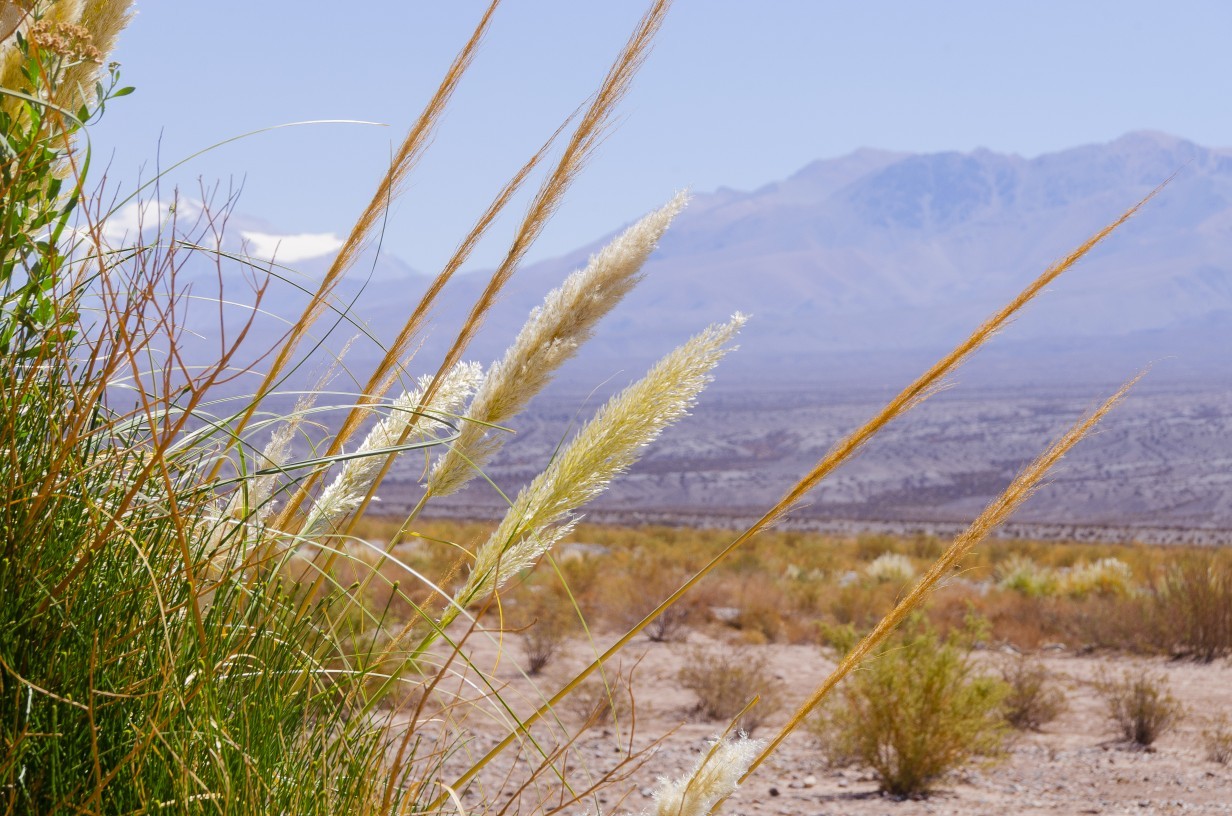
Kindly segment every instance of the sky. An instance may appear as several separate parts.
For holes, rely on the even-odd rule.
[[[985,148],[1029,156],[1112,139],[1137,128],[1165,131],[1208,146],[1231,146],[1232,2],[1120,0],[1002,2],[890,0],[677,0],[612,132],[529,258],[556,256],[613,231],[669,199],[677,189],[755,188],[786,177],[814,160],[837,157],[865,146],[916,152]],[[312,234],[307,244],[329,246],[329,233],[345,233],[370,196],[389,158],[487,5],[477,0],[376,0],[347,4],[282,0],[137,0],[137,15],[113,55],[136,94],[114,102],[90,136],[97,162],[108,164],[108,186],[121,190],[210,145],[275,124],[340,118],[381,124],[311,124],[271,131],[220,146],[169,174],[164,184],[197,198],[201,187],[243,188],[237,210],[267,222],[256,234]],[[392,210],[382,246],[419,270],[434,273],[502,184],[596,87],[645,8],[641,0],[505,0],[431,147]],[[476,252],[471,267],[493,267],[514,229],[524,198]]]

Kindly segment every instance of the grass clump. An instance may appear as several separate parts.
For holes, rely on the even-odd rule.
[[[1025,656],[1020,656],[1004,663],[1001,668],[1001,676],[1007,690],[1002,709],[1006,722],[1016,729],[1036,731],[1059,716],[1066,708],[1065,696],[1061,689],[1057,688],[1048,670],[1039,662]]]
[[[883,583],[904,584],[916,577],[916,571],[909,557],[900,553],[886,552],[878,556],[866,566],[865,573],[868,578],[877,583]]]
[[[1046,272],[821,458],[755,524],[654,587],[638,620],[534,712],[511,705],[470,639],[505,635],[502,598],[517,591],[575,526],[578,509],[624,472],[668,425],[686,414],[745,319],[704,329],[606,404],[514,499],[499,524],[466,541],[432,540],[420,517],[426,505],[463,487],[502,445],[498,426],[525,406],[640,277],[640,268],[684,201],[680,196],[626,230],[533,311],[506,355],[486,372],[461,358],[609,125],[670,4],[655,0],[561,143],[508,248],[434,372],[414,380],[403,372],[444,287],[548,153],[546,145],[501,189],[391,338],[372,338],[378,355],[357,396],[313,435],[324,383],[287,410],[286,382],[323,346],[317,321],[329,311],[354,320],[337,301],[342,282],[376,235],[477,52],[499,0],[493,0],[400,145],[371,199],[283,339],[273,349],[241,349],[253,322],[228,323],[221,308],[217,353],[202,366],[190,358],[177,275],[188,253],[220,246],[225,215],[200,204],[196,224],[177,220],[188,208],[170,206],[126,248],[106,244],[105,206],[81,207],[88,153],[75,146],[78,129],[126,90],[93,81],[128,13],[129,0],[23,3],[16,35],[1,42],[4,194],[0,260],[0,520],[6,532],[0,568],[0,798],[12,813],[394,814],[439,812],[452,797],[478,795],[471,812],[560,811],[614,783],[635,758],[631,738],[616,766],[573,776],[570,750],[578,734],[551,732],[563,703],[642,631],[668,638],[683,597],[748,541],[775,523],[890,422],[924,399],[1019,310],[1134,212],[1136,206]],[[885,778],[888,791],[926,790],[941,772],[934,763],[994,750],[999,734],[980,719],[1003,693],[953,643],[916,630],[874,663],[867,677],[884,676],[897,655],[912,654],[891,690],[914,729]],[[717,742],[689,774],[660,788],[659,813],[710,812],[796,727],[808,711],[1036,487],[1045,474],[1121,397],[1123,389],[1040,456],[949,548],[927,539],[905,549],[938,560],[765,747],[746,738]],[[704,714],[752,731],[777,708],[778,680],[743,652],[736,657],[696,655],[682,681],[697,691]],[[354,536],[398,455],[440,447],[413,510],[377,541]],[[748,626],[765,638],[781,636],[793,618],[761,599]],[[506,729],[482,757],[466,754],[481,707]],[[847,620],[864,622],[895,586],[863,586]],[[559,646],[558,633],[547,627],[528,655],[532,671],[544,667]],[[273,272],[268,264],[218,251],[209,263],[237,263],[244,274]],[[259,273],[246,306],[257,321],[271,278]],[[488,788],[494,759],[508,750],[516,772]],[[233,401],[217,390],[255,373],[256,389]],[[936,730],[922,710],[965,714]],[[744,552],[732,565],[750,573],[759,559]],[[797,602],[815,605],[821,596],[811,586]]]
[[[1187,555],[1168,567],[1163,581],[1156,594],[1160,634],[1167,648],[1206,663],[1232,653],[1232,560],[1221,554],[1202,552]]]
[[[1220,714],[1212,720],[1202,734],[1204,747],[1207,760],[1222,765],[1227,765],[1232,762],[1232,721],[1227,714]]]
[[[863,668],[851,676],[812,724],[831,763],[856,764],[872,769],[881,790],[896,796],[923,796],[929,794],[947,773],[974,759],[993,757],[1001,752],[1006,730],[1000,707],[1011,691],[1001,679],[978,671],[969,654],[970,632],[942,639],[919,618],[897,636],[889,640]]]
[[[691,649],[676,677],[682,686],[693,692],[697,700],[695,712],[703,719],[713,721],[734,721],[737,730],[750,734],[781,710],[784,682],[773,675],[761,653],[747,646]],[[758,697],[756,704],[749,706]]]
[[[1140,672],[1126,671],[1118,680],[1106,679],[1100,682],[1099,690],[1104,700],[1108,716],[1120,736],[1127,741],[1141,747],[1149,747],[1159,738],[1174,728],[1184,716],[1184,706],[1170,693],[1165,675]]]

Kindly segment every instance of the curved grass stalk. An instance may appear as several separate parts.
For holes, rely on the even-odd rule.
[[[774,738],[770,740],[745,773],[745,778],[759,767],[820,703],[839,681],[861,662],[920,604],[937,583],[954,569],[962,558],[976,545],[983,540],[1041,486],[1049,470],[1109,412],[1146,373],[1142,372],[1125,384],[1097,409],[1081,419],[1048,449],[1017,475],[1005,491],[992,502],[931,566],[910,592],[861,640],[797,710]]]
[[[1005,306],[984,322],[954,349],[905,388],[862,426],[840,441],[807,473],[788,490],[778,502],[663,601],[560,689],[551,699],[525,720],[523,730],[531,726],[558,705],[595,671],[618,653],[663,612],[672,606],[741,546],[785,514],[818,483],[849,458],[881,429],[932,394],[948,375],[1006,324],[1050,283],[1055,280],[1137,212],[1162,189],[1161,185],[1111,223],[1090,237],[1076,249],[1033,281]],[[455,788],[465,785],[519,736],[516,730],[507,735],[470,769],[454,781]]]
[[[603,491],[614,477],[628,469],[637,459],[642,449],[688,410],[709,379],[709,373],[729,350],[728,344],[746,320],[738,313],[726,324],[713,325],[659,361],[643,378],[612,398],[534,481],[521,491],[498,528],[478,550],[466,584],[455,593],[451,603],[402,665],[411,666],[463,609],[482,599],[494,597],[503,585],[519,571],[538,561],[575,523],[574,511]],[[382,688],[373,698],[375,705],[386,689]]]

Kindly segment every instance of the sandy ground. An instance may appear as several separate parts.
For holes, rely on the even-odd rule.
[[[1065,691],[1069,709],[1040,732],[1016,736],[1004,758],[995,765],[965,767],[946,778],[933,795],[923,800],[899,800],[879,794],[873,776],[856,768],[829,768],[815,739],[806,733],[794,733],[721,810],[731,814],[963,814],[1065,814],[1232,813],[1232,768],[1206,760],[1202,734],[1214,715],[1232,712],[1232,663],[1225,660],[1210,665],[1119,656],[1094,656],[1055,651],[1037,655]],[[658,776],[676,777],[690,769],[724,723],[697,721],[692,693],[680,687],[676,676],[692,645],[714,645],[707,637],[692,633],[687,644],[637,641],[624,652],[623,665],[640,659],[635,672],[636,728],[631,744],[645,762],[626,779],[612,784],[587,804],[566,808],[566,813],[651,813],[651,793]],[[1116,739],[1094,681],[1126,671],[1162,673],[1189,712],[1179,726],[1148,750],[1136,749]],[[595,649],[588,643],[575,643],[533,682],[521,674],[522,651],[513,635],[500,647],[479,637],[470,643],[476,664],[492,670],[490,677],[514,711],[522,715],[559,686],[568,669],[582,666]],[[753,647],[787,685],[787,707],[752,736],[771,737],[790,711],[833,666],[832,655],[815,646],[769,645]],[[591,729],[572,746],[567,761],[570,778],[577,781],[617,766],[629,741],[628,718],[620,724]],[[477,713],[464,725],[471,741],[450,762],[459,769],[507,733],[507,717],[490,705],[465,708]],[[496,792],[506,774],[525,775],[527,757],[493,761],[481,785],[463,799],[468,808]],[[564,728],[576,731],[580,716],[566,706],[560,716]],[[542,747],[553,744],[553,728],[540,727],[534,732]],[[485,686],[472,671],[463,687],[473,695]],[[522,802],[521,812],[539,812],[533,790]],[[993,662],[1004,656],[985,652],[978,659]],[[651,742],[668,734],[656,748]]]

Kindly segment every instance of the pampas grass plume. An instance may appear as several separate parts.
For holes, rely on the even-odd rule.
[[[339,473],[316,501],[301,531],[301,536],[310,537],[324,531],[350,515],[359,505],[381,468],[386,456],[397,455],[390,450],[411,435],[424,433],[431,421],[426,412],[442,415],[456,414],[482,379],[482,367],[477,363],[460,363],[451,370],[438,390],[429,408],[422,407],[421,402],[432,378],[427,376],[421,377],[413,391],[405,392],[392,403],[390,414],[375,425],[362,442],[355,457],[347,460]]]
[[[661,779],[655,794],[655,816],[709,816],[717,806],[734,792],[762,745],[762,741],[751,739],[742,734],[733,740],[726,740],[715,743],[689,774],[676,780]]]
[[[572,528],[573,511],[600,493],[614,476],[632,466],[642,448],[654,440],[669,424],[682,417],[709,380],[709,372],[729,350],[726,346],[747,319],[738,313],[728,323],[713,325],[659,361],[642,379],[611,399],[552,463],[521,492],[495,532],[478,550],[468,581],[455,597],[461,607],[501,587],[512,575],[533,564]]]
[[[426,487],[431,494],[438,497],[451,494],[470,481],[499,448],[503,437],[490,435],[487,429],[517,414],[549,382],[556,371],[591,337],[596,324],[641,280],[641,269],[675,216],[684,208],[688,196],[680,192],[665,206],[641,219],[592,257],[586,267],[571,274],[561,286],[549,293],[541,307],[536,307],[501,361],[494,364],[475,396],[459,439],[437,463]]]

